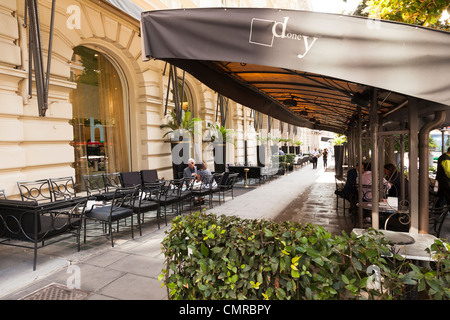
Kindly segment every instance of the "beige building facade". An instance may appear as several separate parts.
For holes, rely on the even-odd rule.
[[[168,86],[168,68],[163,61],[143,61],[141,54],[141,44],[139,21],[106,1],[74,0],[57,0],[56,5],[49,87],[48,107],[45,117],[39,117],[35,85],[29,93],[29,59],[28,26],[24,26],[24,0],[0,0],[0,189],[4,189],[9,197],[13,198],[18,196],[17,182],[71,176],[75,178],[78,185],[82,188],[81,175],[103,172],[136,171],[146,169],[157,169],[159,177],[172,178],[171,149],[159,126],[167,121],[165,114],[166,100],[168,96],[168,112],[173,108],[173,98]],[[235,130],[235,143],[227,146],[227,163],[244,163],[246,153],[248,162],[256,165],[256,152],[257,138],[280,137],[303,141],[302,151],[306,152],[315,147],[319,147],[320,133],[304,128],[291,128],[273,119],[269,133],[267,116],[259,117],[261,125],[255,129],[255,116],[251,109],[230,100],[225,127]],[[217,94],[191,76],[185,74],[185,101],[195,117],[201,118],[204,124],[213,123],[223,115],[217,114]],[[45,66],[47,60],[52,0],[38,0]],[[211,167],[213,163],[213,154],[208,142],[200,142],[201,156]],[[142,1],[133,1],[146,10],[164,8],[162,1]],[[203,6],[202,1],[170,1],[171,7]],[[237,5],[252,5],[247,1],[239,1]],[[260,2],[262,6],[268,5],[267,1]],[[285,6],[291,1],[282,1]],[[244,149],[245,141],[247,146],[247,154]]]

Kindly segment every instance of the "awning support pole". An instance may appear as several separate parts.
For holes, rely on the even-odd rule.
[[[419,171],[419,194],[421,195],[419,199],[419,233],[428,234],[429,232],[429,161],[428,157],[429,143],[429,135],[431,130],[438,128],[443,124],[446,118],[446,111],[437,111],[435,114],[434,120],[425,124],[419,132],[419,164],[420,162]]]
[[[408,192],[410,200],[410,214],[411,218],[410,233],[418,233],[419,224],[418,221],[419,210],[418,175],[418,131],[419,133],[418,124],[418,120],[417,99],[409,96],[409,117],[408,121],[409,127],[409,177]]]
[[[358,147],[357,145],[358,157],[358,170],[357,174],[358,178],[358,181],[361,181],[362,169],[362,126],[361,107],[358,106],[358,112],[357,110],[358,118],[357,139]],[[362,206],[358,206],[358,227],[361,228],[363,227],[363,210]],[[362,203],[363,199],[362,190],[362,184],[358,182],[358,203]]]
[[[379,165],[378,134],[378,118],[377,109],[378,105],[377,98],[378,92],[377,88],[373,88],[373,93],[371,106],[370,113],[370,120],[371,142],[371,151],[372,160],[371,158],[372,188],[372,227],[375,229],[379,229],[379,173]]]

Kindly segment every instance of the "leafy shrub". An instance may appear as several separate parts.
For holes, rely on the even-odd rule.
[[[321,227],[309,224],[303,225],[292,222],[279,223],[266,220],[241,219],[235,216],[218,216],[201,212],[197,212],[190,215],[176,218],[172,221],[172,227],[162,243],[166,259],[164,269],[158,280],[164,280],[170,299],[388,299],[403,298],[412,287],[428,294],[427,298],[450,299],[450,270],[449,245],[438,241],[430,250],[438,252],[434,270],[421,269],[394,253],[390,252],[388,240],[372,229],[368,235],[360,236],[343,234],[334,238]]]
[[[294,163],[295,157],[297,155],[293,154],[288,153],[288,154],[285,155],[285,162],[292,164]]]

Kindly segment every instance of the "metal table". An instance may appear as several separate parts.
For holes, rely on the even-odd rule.
[[[424,251],[431,246],[436,238],[435,236],[428,234],[422,234],[414,233],[400,232],[385,230],[376,230],[382,233],[387,238],[395,242],[396,238],[405,239],[410,238],[415,242],[407,244],[400,243],[393,244],[394,250],[399,254],[405,258],[408,259],[423,261],[433,261],[431,256],[428,252]],[[351,231],[360,236],[368,234],[368,229],[362,229],[356,228]]]

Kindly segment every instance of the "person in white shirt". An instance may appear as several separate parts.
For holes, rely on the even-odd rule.
[[[318,148],[314,148],[314,150],[311,154],[313,158],[312,157],[313,169],[316,169],[317,168],[318,158],[320,154],[318,150],[316,149]]]

